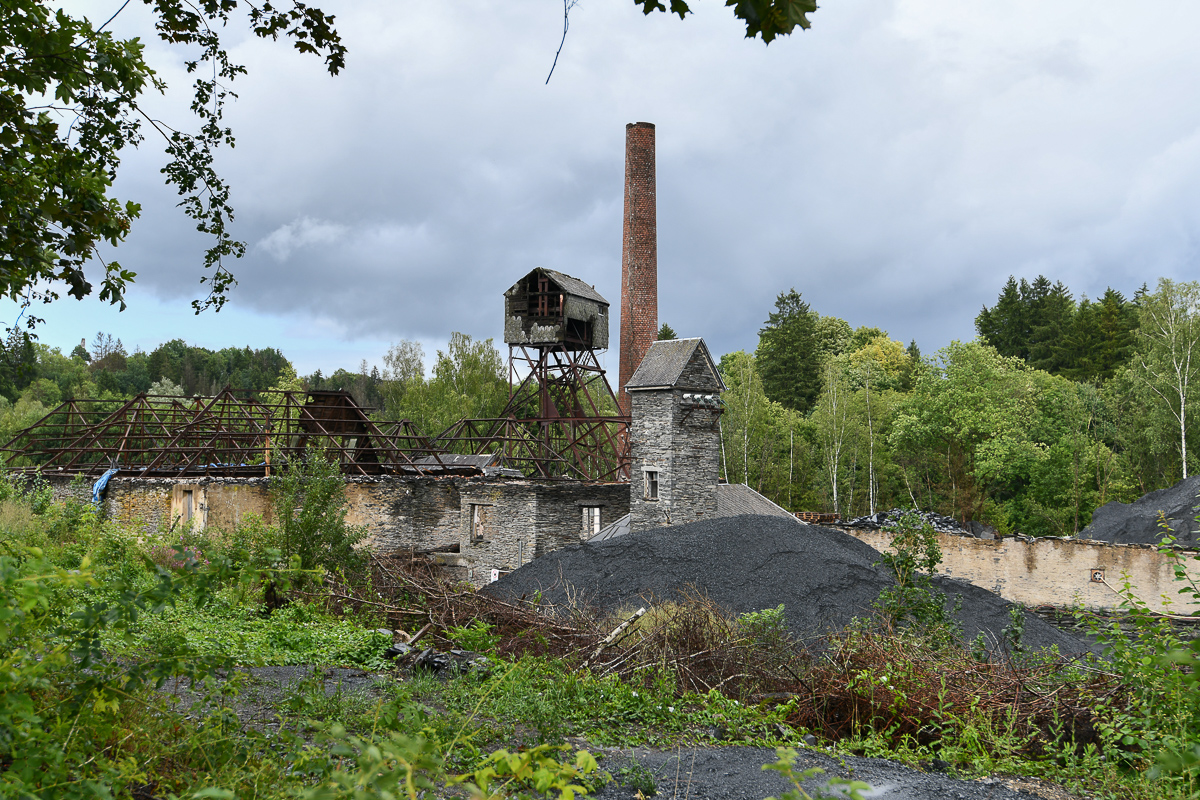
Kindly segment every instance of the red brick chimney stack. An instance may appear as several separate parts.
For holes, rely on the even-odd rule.
[[[651,122],[628,123],[626,130],[626,159],[623,234],[619,382],[619,401],[622,414],[630,414],[630,398],[624,388],[657,337],[657,253],[655,151],[655,127]]]

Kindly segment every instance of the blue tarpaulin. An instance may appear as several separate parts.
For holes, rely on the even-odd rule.
[[[106,488],[109,479],[119,471],[116,467],[106,471],[95,483],[93,487],[93,496],[92,501],[94,505],[99,506]]]

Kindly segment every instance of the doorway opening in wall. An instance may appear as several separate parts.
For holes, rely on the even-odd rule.
[[[189,521],[192,517],[194,512],[194,490],[188,489],[182,490],[182,512],[180,516],[180,522],[185,523]]]
[[[597,506],[584,506],[582,509],[582,537],[586,539],[599,533],[601,529],[601,507]]]
[[[658,470],[652,470],[648,469],[644,471],[644,499],[649,500],[657,500],[659,497],[658,488]]]

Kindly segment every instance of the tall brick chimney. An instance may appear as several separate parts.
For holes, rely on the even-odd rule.
[[[639,122],[628,124],[626,130],[626,161],[623,229],[619,382],[619,402],[622,414],[629,415],[631,410],[630,397],[624,388],[657,337],[657,243],[656,220],[655,131],[653,123]]]

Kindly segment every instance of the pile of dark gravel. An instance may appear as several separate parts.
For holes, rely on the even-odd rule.
[[[894,523],[902,513],[910,513],[897,508],[890,511],[883,511],[859,517],[839,523],[847,527],[878,529]],[[938,532],[956,533],[961,534],[966,532],[962,525],[956,519],[932,512],[918,512],[919,516]]]
[[[1200,526],[1196,522],[1200,476],[1191,476],[1169,488],[1149,493],[1130,504],[1111,502],[1095,510],[1091,524],[1078,534],[1078,538],[1122,544],[1135,543],[1158,544],[1163,534],[1158,518],[1160,511],[1164,513],[1179,544],[1196,545],[1200,540]]]
[[[607,611],[678,597],[677,592],[693,585],[718,604],[737,614],[784,605],[790,630],[803,639],[843,628],[855,617],[868,616],[881,590],[895,583],[889,571],[877,565],[881,554],[848,534],[822,527],[798,525],[787,519],[763,516],[738,516],[632,533],[605,541],[565,548],[541,557],[482,589],[487,594],[505,599],[532,598],[539,591],[543,603],[563,606],[575,601]],[[959,617],[967,640],[982,632],[993,642],[1001,640],[1011,604],[989,591],[940,576],[935,583],[950,596],[963,599]],[[1087,651],[1087,643],[1026,612],[1024,642],[1035,649],[1055,645],[1064,653]]]

